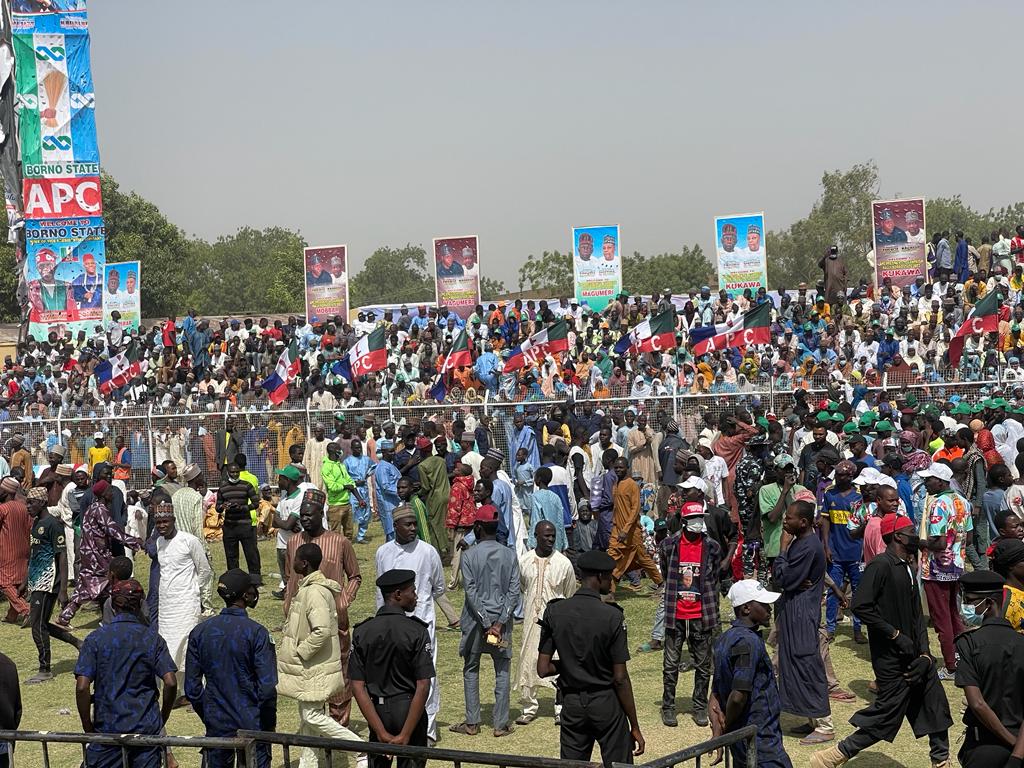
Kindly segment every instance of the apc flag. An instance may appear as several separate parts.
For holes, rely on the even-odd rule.
[[[652,318],[639,324],[627,335],[622,337],[616,344],[614,350],[615,354],[622,355],[628,352],[640,353],[649,352],[658,352],[674,348],[676,344],[675,335],[675,312],[674,308],[653,316]]]
[[[332,372],[343,377],[352,383],[357,377],[375,372],[386,368],[388,359],[386,344],[386,334],[384,326],[379,326],[368,334],[360,338],[344,358],[334,363],[332,367]]]
[[[1003,294],[993,290],[989,292],[977,303],[969,316],[961,325],[954,336],[950,341],[948,351],[951,366],[956,367],[960,361],[966,337],[970,335],[998,331],[1000,306],[1003,300]]]
[[[543,359],[545,355],[568,351],[568,328],[564,319],[559,319],[549,327],[535,333],[519,346],[513,349],[504,366],[506,372],[518,370],[528,365],[532,365]]]
[[[148,367],[147,361],[139,358],[137,343],[133,341],[124,351],[98,364],[94,370],[98,386],[101,392],[105,394],[125,386],[134,378],[141,375]]]
[[[268,392],[269,399],[275,406],[287,399],[289,385],[299,373],[301,366],[298,351],[297,343],[293,341],[281,354],[274,371],[259,385]]]
[[[766,344],[771,342],[770,323],[771,304],[765,302],[753,308],[732,323],[716,326],[714,335],[692,344],[692,351],[695,356],[723,349],[758,344]]]
[[[473,360],[469,342],[468,334],[465,329],[461,329],[455,339],[452,348],[446,357],[440,373],[444,374],[456,368],[464,366],[469,366],[473,364]]]

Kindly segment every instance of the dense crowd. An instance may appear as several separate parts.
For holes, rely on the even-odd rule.
[[[40,664],[25,685],[50,681],[52,638],[78,647],[78,706],[85,731],[158,733],[174,707],[191,704],[212,737],[275,728],[278,695],[297,699],[302,733],[359,740],[347,724],[354,697],[375,742],[434,745],[442,703],[436,669],[436,604],[449,628],[460,631],[465,715],[450,730],[474,736],[482,728],[478,667],[487,656],[496,670],[493,735],[499,738],[538,719],[538,688],[556,685],[561,756],[588,760],[597,741],[605,763],[630,760],[646,748],[627,673],[630,652],[663,654],[662,723],[676,726],[681,674],[693,670],[688,712],[696,724],[717,734],[756,724],[759,765],[789,767],[779,719],[782,711],[806,719],[801,744],[832,745],[810,758],[813,766],[838,766],[876,742],[894,738],[904,717],[928,742],[933,766],[949,766],[952,719],[943,680],[964,688],[967,704],[961,762],[968,766],[1009,764],[1024,714],[1024,541],[1024,400],[1000,389],[982,401],[918,400],[914,393],[853,395],[838,386],[829,399],[814,402],[800,389],[779,413],[731,405],[686,431],[669,413],[630,407],[620,414],[569,404],[514,408],[504,452],[491,422],[370,423],[329,436],[321,427],[294,445],[273,478],[276,491],[247,470],[241,432],[233,418],[216,434],[213,467],[162,461],[146,485],[133,482],[123,458],[98,437],[83,465],[68,464],[66,446],[54,444],[39,471],[17,435],[0,488],[0,587],[9,602],[8,620],[31,628]],[[838,741],[830,701],[856,701],[831,666],[829,649],[843,612],[874,671],[873,698],[851,721],[855,729]],[[631,650],[616,592],[649,594],[658,607],[648,638]],[[348,610],[362,583],[357,548],[373,541],[379,613],[359,625]],[[266,629],[247,617],[265,577],[285,609],[284,635],[275,650]],[[80,607],[93,601],[104,606],[102,627],[81,640],[70,625]],[[209,548],[222,540],[229,572],[214,579]],[[260,561],[259,536],[275,540],[276,571]],[[120,759],[107,748],[93,746],[90,766]],[[938,637],[939,653],[932,655],[922,602]],[[133,765],[151,765],[159,751],[138,750]],[[465,592],[460,615],[446,595],[459,588]],[[148,569],[148,596],[132,574]],[[730,746],[737,763],[745,760],[743,742]],[[518,718],[510,713],[513,687],[521,704]],[[722,596],[734,614],[723,622]],[[301,764],[318,764],[311,749]]]
[[[734,295],[705,286],[687,293],[646,297],[621,294],[598,312],[571,299],[488,302],[463,320],[443,306],[407,306],[360,310],[352,323],[340,317],[314,325],[302,317],[205,320],[192,311],[183,318],[170,317],[155,326],[127,331],[115,320],[90,332],[29,338],[3,366],[4,410],[32,416],[53,415],[59,407],[70,416],[108,413],[124,402],[194,412],[221,410],[228,404],[241,409],[271,408],[267,391],[260,386],[294,342],[302,367],[289,386],[293,399],[309,398],[325,409],[427,401],[437,394],[438,377],[445,378],[444,399],[462,402],[490,398],[509,401],[627,397],[693,393],[739,393],[766,389],[821,388],[832,380],[867,386],[958,381],[1024,381],[1024,305],[1024,236],[1011,238],[995,232],[976,248],[967,236],[938,233],[930,250],[935,256],[932,276],[899,288],[886,279],[876,288],[865,279],[849,286],[844,259],[833,254],[822,259],[823,280],[768,292],[761,287]],[[766,302],[772,305],[773,344],[726,349],[694,356],[691,341],[704,329],[737,321],[749,309]],[[659,353],[615,353],[618,340],[654,315],[674,309],[677,346]],[[387,368],[347,380],[337,364],[359,340],[380,326],[386,329]],[[568,349],[506,372],[508,358],[527,338],[563,319],[568,323]],[[950,361],[949,343],[976,304],[994,290],[1002,295],[998,331],[970,335],[958,360]],[[128,349],[141,370],[105,389],[94,374],[97,365]],[[444,361],[462,328],[469,334],[474,363],[440,374]],[[938,263],[951,253],[949,270]]]

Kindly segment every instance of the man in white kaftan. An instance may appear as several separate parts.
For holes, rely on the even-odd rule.
[[[375,557],[376,573],[382,573],[395,568],[413,570],[416,574],[415,585],[417,596],[417,605],[412,615],[427,624],[435,670],[437,666],[436,618],[434,600],[445,599],[445,574],[439,553],[431,544],[417,537],[416,516],[411,507],[403,505],[395,509],[393,516],[395,539],[386,542],[377,549]],[[440,690],[436,675],[431,681],[430,689],[425,707],[428,719],[427,735],[430,740],[437,741],[437,727],[436,720],[440,707]],[[378,610],[383,604],[383,596],[378,588],[375,597]]]
[[[555,537],[555,528],[549,521],[540,521],[534,529],[537,542],[536,548],[522,555],[519,560],[519,566],[524,613],[522,642],[519,656],[517,685],[523,712],[516,722],[522,726],[536,720],[538,708],[537,686],[553,687],[552,681],[537,677],[537,663],[539,652],[540,627],[537,623],[551,600],[568,598],[575,593],[577,584],[574,570],[568,558],[554,549]],[[561,705],[555,704],[555,717],[559,717]]]
[[[208,562],[212,564],[212,559],[209,547],[204,534],[205,509],[203,496],[198,490],[202,483],[201,469],[195,464],[188,464],[182,471],[181,478],[187,485],[172,495],[172,505],[174,510],[175,526],[179,532],[185,532],[197,538],[202,546]],[[211,565],[209,578],[200,583],[201,603],[204,612],[212,612],[216,609],[213,600],[213,577]]]
[[[322,471],[323,461],[327,454],[327,446],[329,442],[326,438],[326,431],[324,425],[318,424],[313,427],[313,433],[306,441],[303,458],[303,464],[306,468],[309,477],[309,481],[319,489],[326,492],[322,479]]]
[[[170,654],[177,667],[180,681],[184,676],[188,636],[193,628],[198,624],[201,612],[201,584],[212,578],[211,569],[201,542],[193,535],[176,529],[174,511],[172,504],[162,503],[155,506],[154,524],[158,533],[155,543],[160,570],[158,631],[166,643]]]

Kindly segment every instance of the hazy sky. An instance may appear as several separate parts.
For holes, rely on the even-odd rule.
[[[184,231],[211,239],[246,225],[295,227],[312,245],[346,243],[356,268],[378,245],[429,244],[433,236],[479,234],[482,272],[514,287],[516,270],[529,253],[570,248],[570,226],[619,223],[624,251],[663,252],[696,242],[711,252],[714,215],[764,210],[770,230],[806,215],[818,195],[821,172],[872,159],[879,165],[883,195],[962,196],[982,209],[1024,199],[1020,178],[1024,105],[1018,95],[1023,64],[1012,40],[1024,20],[1022,2],[724,2],[560,0],[508,2],[432,0],[428,2],[135,2],[96,0],[89,9],[102,164],[123,184],[153,201]]]

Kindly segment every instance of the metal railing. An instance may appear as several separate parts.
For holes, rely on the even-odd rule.
[[[681,750],[641,764],[638,768],[671,768],[693,762],[695,768],[699,768],[703,765],[710,765],[710,762],[701,762],[706,757],[713,759],[714,753],[721,749],[724,753],[722,765],[728,768],[734,764],[729,746],[746,741],[746,759],[742,768],[757,768],[757,727],[751,724],[740,729],[685,748]],[[614,763],[614,768],[629,768],[626,764]]]
[[[594,768],[594,763],[539,756],[528,756],[397,745],[268,732],[239,731],[235,738],[194,737],[180,737],[128,734],[97,734],[27,731],[0,731],[0,743],[6,743],[10,747],[34,743],[40,745],[42,762],[37,762],[37,754],[21,757],[18,749],[11,749],[9,765],[36,768],[55,768],[67,766],[66,757],[55,763],[51,756],[51,746],[57,744],[78,745],[84,760],[86,748],[91,745],[118,748],[121,755],[121,765],[128,766],[132,751],[142,749],[161,749],[161,765],[168,766],[168,750],[187,750],[220,749],[236,751],[245,761],[239,765],[254,768],[256,747],[265,746],[271,751],[271,765],[291,766],[293,752],[308,749],[322,751],[328,768],[344,766],[349,762],[348,756],[367,754],[451,764],[455,768],[471,765],[494,766],[498,768]],[[280,762],[275,761],[275,755],[280,755]]]

